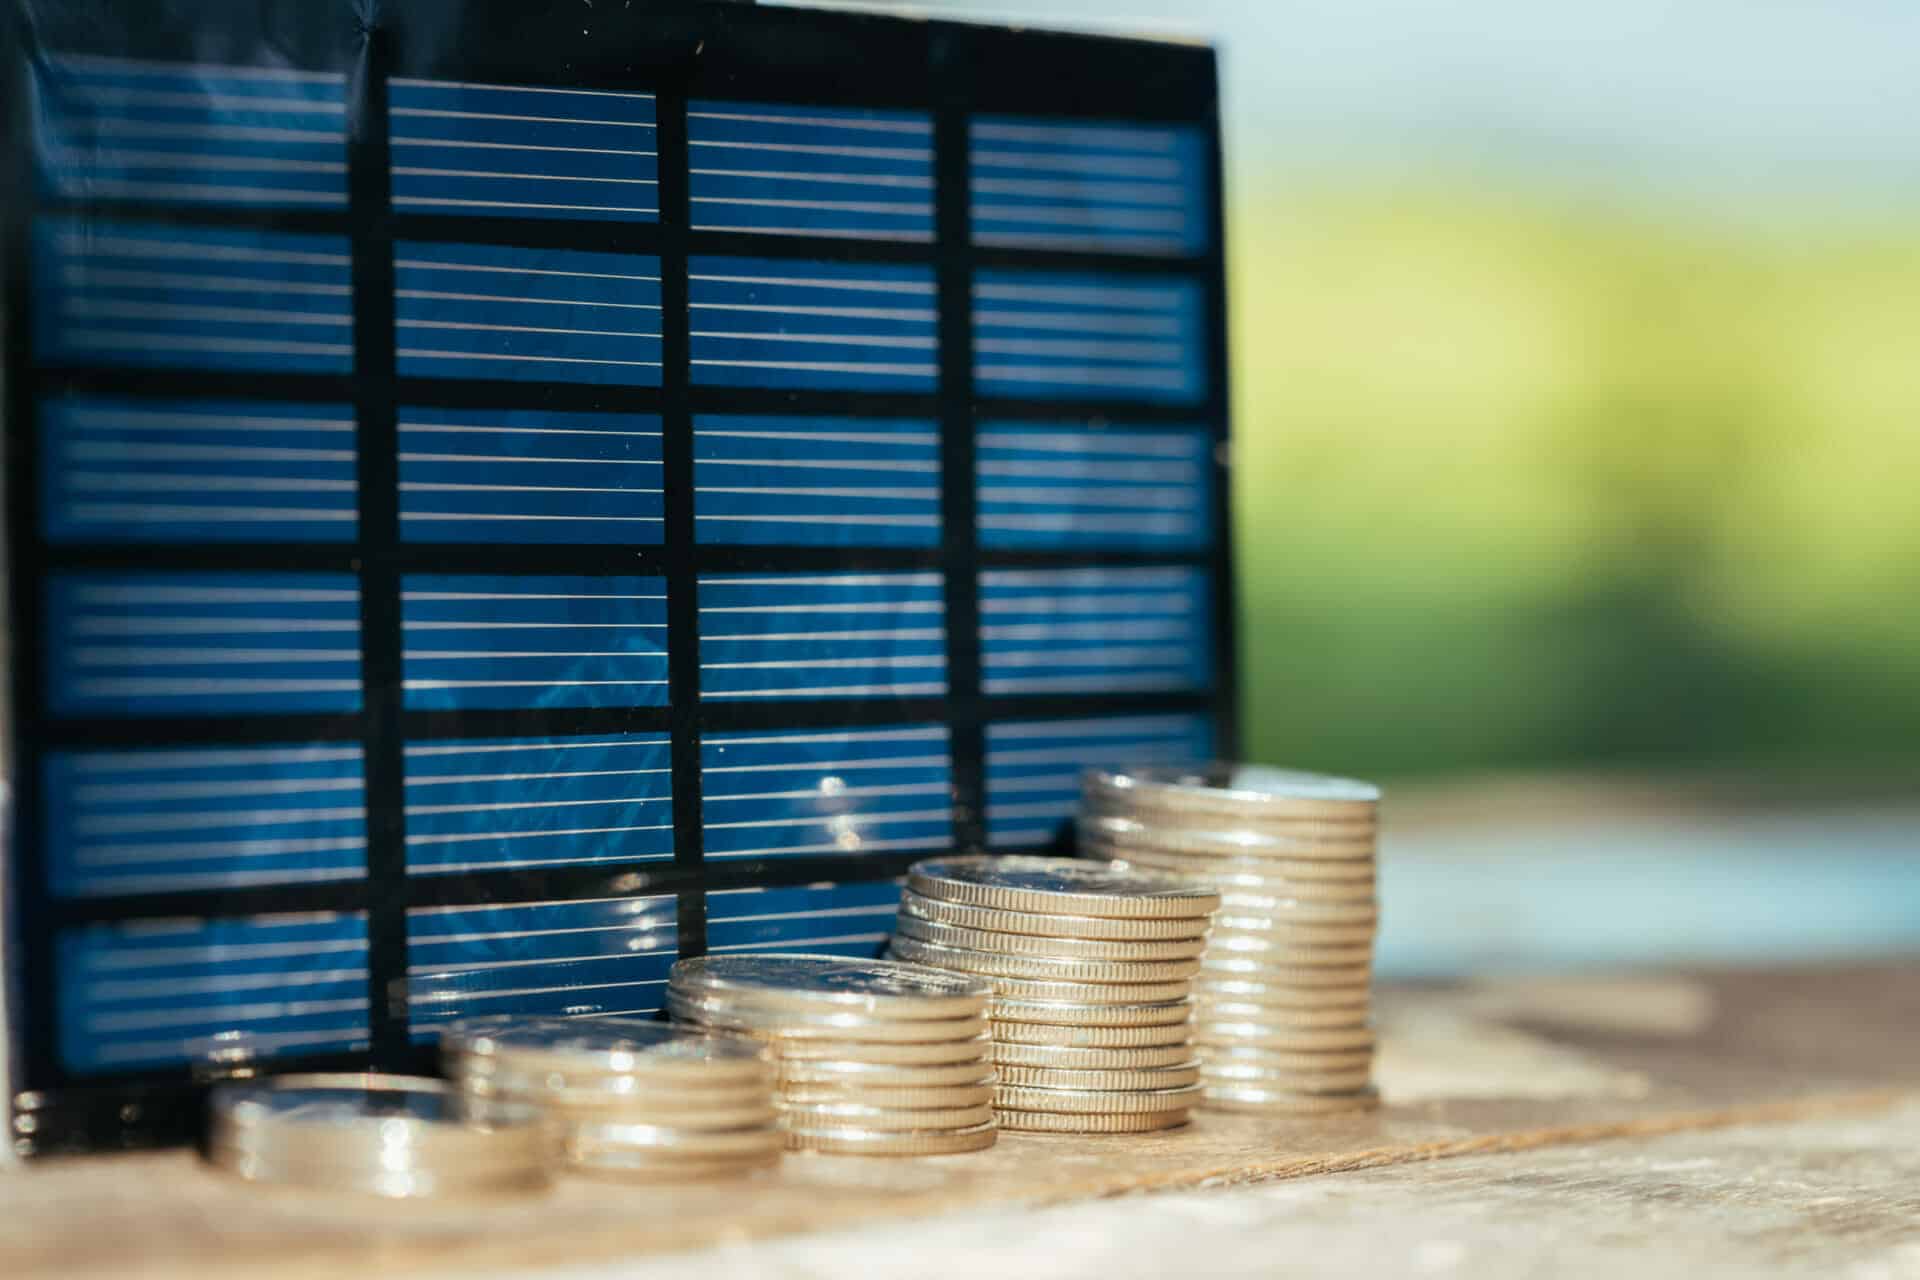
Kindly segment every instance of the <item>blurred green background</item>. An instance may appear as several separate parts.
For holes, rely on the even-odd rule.
[[[1386,775],[1580,767],[1888,764],[1920,748],[1920,218],[1717,218],[1697,209],[1648,214],[1512,185],[1500,191],[1438,175],[1392,185],[1240,183],[1234,194],[1235,488],[1248,742],[1253,755]]]
[[[1897,778],[1920,757],[1920,8],[1901,0],[1758,6],[1749,0],[1614,0],[1603,7],[1430,0],[849,0],[846,7],[1199,38],[1220,49],[1227,167],[1245,736],[1252,757],[1390,777],[1467,777],[1487,772],[1872,771]]]

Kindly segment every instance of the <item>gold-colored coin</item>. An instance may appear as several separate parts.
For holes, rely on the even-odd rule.
[[[1203,936],[1173,940],[1119,941],[1096,939],[1070,939],[992,932],[939,923],[904,913],[897,918],[896,935],[915,938],[929,943],[999,954],[1030,956],[1048,959],[1127,962],[1194,959],[1201,955],[1207,943]]]
[[[1039,937],[1099,939],[1129,941],[1180,939],[1200,936],[1205,930],[1205,917],[1145,918],[1106,917],[1038,912],[997,910],[932,899],[907,890],[902,895],[901,913],[925,920],[1000,933],[1013,933]]]
[[[943,1043],[905,1043],[776,1039],[776,1050],[783,1061],[832,1060],[893,1065],[936,1065],[977,1061],[991,1048],[992,1038],[984,1033],[969,1039]]]
[[[1257,1023],[1280,1025],[1305,1030],[1358,1027],[1366,1024],[1370,1015],[1370,1006],[1366,1004],[1332,1008],[1304,1009],[1269,1006],[1240,1002],[1215,1002],[1207,1001],[1197,1006],[1194,1025],[1207,1024]]]
[[[1136,805],[1158,805],[1185,812],[1224,815],[1238,820],[1252,814],[1273,817],[1323,817],[1329,819],[1372,819],[1382,794],[1377,786],[1363,781],[1263,765],[1217,762],[1203,765],[1089,770],[1083,777],[1083,793],[1091,802]]]
[[[957,1018],[902,1020],[857,1013],[809,1013],[786,1010],[767,1010],[723,1000],[688,998],[669,989],[666,998],[667,1009],[676,1022],[701,1027],[718,1027],[762,1040],[776,1031],[783,1040],[808,1039],[909,1043],[951,1042],[977,1036],[987,1029],[983,1012]]]
[[[1021,999],[997,997],[990,1009],[997,1039],[1029,1039],[1033,1042],[1102,1043],[1097,1040],[1068,1039],[1056,1041],[1039,1039],[1041,1026],[1062,1029],[1128,1029],[1185,1025],[1193,1010],[1192,1000],[1184,998],[1136,1004],[1084,1003],[1044,999]],[[1023,1030],[1017,1033],[1010,1026],[1017,1023]]]
[[[1004,1079],[1008,1079],[1007,1068],[1014,1066],[1108,1070],[1165,1067],[1182,1064],[1195,1058],[1192,1043],[1183,1042],[1153,1047],[1119,1048],[1099,1048],[1009,1043],[997,1043],[990,1056]]]
[[[1256,827],[1246,823],[1230,829],[1203,829],[1174,824],[1166,814],[1135,809],[1127,814],[1092,812],[1080,815],[1077,830],[1079,840],[1117,849],[1143,849],[1184,856],[1245,858],[1328,859],[1374,858],[1376,850],[1376,832],[1372,826],[1356,824],[1349,829],[1333,830],[1323,825],[1276,825]]]
[[[827,1130],[844,1127],[872,1131],[900,1132],[909,1131],[920,1132],[969,1128],[993,1121],[994,1111],[990,1104],[938,1109],[898,1109],[851,1104],[789,1103],[783,1109],[783,1125],[808,1130]]]
[[[1203,1105],[1206,1109],[1274,1114],[1323,1115],[1374,1110],[1381,1104],[1377,1091],[1370,1088],[1347,1094],[1308,1095],[1283,1091],[1208,1084]]]
[[[908,1020],[963,1018],[983,1013],[989,993],[985,985],[956,973],[933,971],[911,964],[799,953],[756,953],[695,956],[673,964],[667,990],[687,1000],[761,1011],[824,1014],[863,1014],[869,1017]]]
[[[1263,939],[1242,935],[1223,934],[1211,940],[1205,960],[1208,968],[1246,972],[1265,971],[1276,965],[1280,967],[1371,964],[1373,953],[1371,935],[1366,935],[1356,944],[1335,945],[1319,943],[1291,937]]]
[[[1025,1087],[1073,1090],[1158,1090],[1196,1084],[1200,1077],[1199,1061],[1191,1059],[1166,1067],[1131,1069],[1082,1069],[1005,1065],[999,1068],[1003,1087]]]
[[[695,1131],[666,1126],[609,1120],[586,1124],[573,1124],[565,1133],[569,1156],[577,1153],[585,1159],[613,1149],[643,1149],[662,1158],[682,1156],[697,1159],[748,1158],[779,1150],[782,1143],[773,1124],[727,1131]]]
[[[909,871],[908,888],[924,897],[997,910],[1156,919],[1207,917],[1218,905],[1218,894],[1177,881],[1066,858],[973,856],[931,859],[915,864]]]
[[[1294,1009],[1346,1007],[1369,1004],[1371,997],[1370,971],[1357,977],[1350,976],[1322,983],[1313,978],[1298,982],[1289,977],[1276,979],[1226,978],[1204,974],[1193,983],[1196,1000],[1203,1003],[1244,1003]]]
[[[971,1128],[947,1131],[915,1132],[895,1132],[852,1129],[785,1130],[787,1149],[827,1154],[889,1156],[925,1156],[976,1151],[991,1147],[997,1136],[997,1121],[990,1121]]]
[[[1256,1071],[1248,1069],[1222,1071],[1207,1069],[1199,1073],[1206,1087],[1255,1088],[1312,1095],[1349,1093],[1370,1086],[1372,1078],[1371,1067],[1338,1071],[1300,1072],[1281,1070]]]
[[[1098,839],[1082,839],[1079,845],[1081,856],[1150,874],[1219,886],[1219,892],[1253,892],[1290,897],[1285,891],[1295,884],[1331,883],[1372,886],[1377,878],[1374,858],[1321,859],[1237,858],[1176,853],[1143,847],[1122,848]]]
[[[1002,1109],[997,1113],[1001,1130],[1009,1132],[1085,1134],[1127,1134],[1171,1130],[1190,1124],[1191,1111],[1188,1107],[1164,1111],[1126,1114],[1037,1112]]]
[[[782,1103],[797,1105],[862,1105],[897,1110],[936,1110],[991,1104],[993,1084],[985,1083],[944,1086],[887,1086],[842,1082],[819,1081],[789,1084],[782,1089]]]
[[[1274,898],[1266,900],[1258,909],[1239,904],[1230,907],[1224,906],[1212,919],[1212,930],[1226,929],[1259,932],[1269,932],[1282,927],[1308,926],[1312,927],[1375,926],[1378,922],[1378,905],[1374,902],[1326,902],[1297,899]]]
[[[597,1107],[589,1107],[576,1104],[563,1106],[548,1105],[549,1116],[562,1123],[594,1123],[607,1120],[666,1127],[693,1132],[737,1129],[770,1124],[776,1114],[771,1085],[752,1100],[723,1105],[697,1104],[651,1099],[620,1102]]]
[[[1184,1043],[1190,1037],[1190,1024],[1186,1022],[1120,1027],[1065,1025],[997,1021],[992,1024],[995,1047],[1026,1046],[1041,1048],[1107,1049],[1168,1048]]]
[[[840,1060],[782,1060],[780,1072],[781,1084],[836,1082],[888,1087],[915,1087],[976,1084],[989,1081],[993,1074],[992,1065],[980,1056],[969,1061],[946,1064],[912,1065],[882,1064]]]
[[[1321,1030],[1298,1028],[1281,1023],[1225,1022],[1206,1021],[1195,1024],[1195,1038],[1200,1043],[1212,1046],[1280,1049],[1290,1051],[1338,1050],[1349,1051],[1374,1048],[1375,1036],[1371,1028],[1365,1026]]]
[[[995,1090],[995,1107],[1002,1110],[1119,1114],[1183,1109],[1196,1104],[1200,1091],[1197,1083],[1177,1087],[1158,1089],[1097,1090],[1028,1086],[998,1085]]]
[[[1227,981],[1298,986],[1349,986],[1371,981],[1371,949],[1367,948],[1367,957],[1359,961],[1329,959],[1317,962],[1249,960],[1233,956],[1208,956],[1203,958],[1203,976]]]
[[[1104,961],[1059,959],[992,953],[963,947],[943,945],[896,933],[890,943],[890,953],[902,959],[948,971],[982,975],[987,977],[1100,984],[1147,983],[1185,980],[1200,972],[1200,959],[1156,961]]]
[[[1370,1069],[1375,1058],[1371,1050],[1348,1051],[1259,1049],[1209,1045],[1195,1047],[1204,1072],[1219,1064],[1245,1063],[1260,1069],[1304,1074],[1339,1073]]]

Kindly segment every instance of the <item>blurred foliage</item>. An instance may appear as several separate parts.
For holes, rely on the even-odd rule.
[[[1687,211],[1658,215],[1476,187],[1240,192],[1230,256],[1235,348],[1235,486],[1246,748],[1252,757],[1391,776],[1515,768],[1834,763],[1920,759],[1920,219],[1892,228],[1800,220],[1787,227]]]

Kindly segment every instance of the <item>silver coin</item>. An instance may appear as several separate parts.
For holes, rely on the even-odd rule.
[[[1193,1059],[1196,1053],[1191,1042],[1183,1042],[1159,1046],[1128,1047],[1087,1047],[1063,1045],[997,1043],[989,1058],[1004,1076],[1006,1067],[1017,1066],[1111,1070],[1175,1066]]]
[[[1230,828],[1205,829],[1183,824],[1178,826],[1151,820],[1145,812],[1135,808],[1124,815],[1083,813],[1077,821],[1078,839],[1122,851],[1140,849],[1169,855],[1202,858],[1272,858],[1307,861],[1373,859],[1377,851],[1377,836],[1371,825],[1336,834],[1319,831],[1308,834],[1246,825]]]
[[[1129,1089],[1105,1090],[1003,1085],[995,1087],[995,1107],[1004,1110],[1075,1113],[1119,1114],[1185,1109],[1197,1104],[1202,1089],[1196,1084],[1157,1089]]]
[[[981,1150],[993,1146],[998,1132],[997,1121],[990,1121],[969,1128],[920,1132],[876,1131],[844,1127],[813,1129],[788,1128],[785,1132],[788,1149],[826,1154],[888,1156],[929,1156]]]
[[[1020,1031],[1008,1026],[1099,1029],[1104,1028],[1155,1028],[1184,1025],[1190,1020],[1195,1003],[1187,996],[1156,1002],[1078,1002],[1068,999],[1025,999],[998,995],[990,1008],[997,1038],[1032,1039],[1045,1034],[1038,1031]],[[1078,1043],[1083,1041],[1066,1039],[1063,1043]]]
[[[1201,1105],[1211,1110],[1241,1111],[1272,1114],[1311,1115],[1327,1115],[1375,1110],[1381,1103],[1377,1091],[1369,1087],[1346,1094],[1303,1094],[1289,1091],[1209,1083],[1205,1089],[1205,1098]]]
[[[909,871],[908,888],[925,897],[1000,910],[1159,919],[1207,916],[1218,904],[1217,894],[1162,877],[1099,866],[1072,858],[978,856],[930,859],[914,865]]]
[[[1194,916],[1162,919],[1090,916],[1049,912],[999,910],[925,897],[909,889],[902,892],[901,914],[944,924],[997,932],[1049,938],[1096,939],[1127,941],[1184,939],[1203,935],[1206,923],[1203,917]]]
[[[991,1103],[936,1109],[899,1109],[857,1104],[790,1102],[783,1107],[783,1126],[805,1130],[824,1130],[848,1128],[880,1132],[933,1132],[974,1127],[995,1119]]]
[[[979,980],[901,962],[791,953],[760,953],[749,955],[710,955],[678,961],[671,971],[668,988],[691,1000],[720,999],[764,1009],[856,1011],[904,1020],[937,1019],[964,1017],[983,1012],[991,989]]]
[[[1200,935],[1187,939],[1145,941],[1063,938],[994,932],[926,920],[904,911],[896,918],[896,934],[932,943],[1011,955],[1023,955],[1045,958],[1121,962],[1191,959],[1201,956],[1207,941]]]
[[[992,977],[1099,984],[1126,984],[1185,981],[1199,972],[1204,961],[1197,959],[1154,961],[1116,961],[1061,959],[996,953],[930,942],[898,932],[889,943],[889,953],[925,965]]]
[[[1164,807],[1235,816],[1251,812],[1360,818],[1372,812],[1382,796],[1377,785],[1351,779],[1261,765],[1218,762],[1197,767],[1163,766],[1118,770],[1090,769],[1084,776],[1084,790],[1089,797],[1154,804]]]
[[[923,1087],[990,1083],[994,1077],[993,1066],[982,1056],[968,1062],[933,1065],[899,1065],[840,1060],[794,1060],[781,1063],[782,1085],[836,1083],[888,1087]]]
[[[805,1011],[786,1008],[763,1009],[728,998],[692,998],[669,989],[666,996],[667,1009],[676,1021],[704,1028],[721,1028],[762,1041],[776,1034],[783,1041],[805,1040],[916,1043],[948,1042],[975,1037],[987,1031],[987,1019],[978,1013],[962,1017],[906,1020],[857,1012],[838,1013]]]
[[[940,1065],[981,1060],[992,1047],[992,1038],[984,1033],[967,1040],[948,1042],[906,1043],[805,1040],[779,1041],[775,1046],[782,1061],[834,1060],[895,1065]]]
[[[285,1076],[265,1081],[221,1085],[211,1094],[207,1160],[247,1180],[334,1190],[352,1190],[393,1198],[528,1192],[545,1187],[558,1156],[552,1128],[537,1107],[469,1098],[442,1081],[414,1077],[345,1073]]]

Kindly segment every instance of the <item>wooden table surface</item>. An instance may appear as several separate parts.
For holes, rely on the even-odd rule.
[[[373,1270],[401,1274],[593,1264],[801,1232],[887,1224],[955,1211],[992,1212],[1145,1191],[1394,1169],[1404,1199],[1454,1186],[1438,1158],[1506,1156],[1624,1138],[1644,1142],[1737,1126],[1870,1123],[1920,1095],[1920,963],[1829,971],[1534,981],[1382,992],[1380,1082],[1390,1105],[1371,1115],[1294,1121],[1205,1113],[1188,1129],[1160,1136],[1090,1139],[1007,1135],[987,1153],[907,1161],[795,1156],[752,1181],[684,1187],[638,1186],[574,1179],[539,1199],[490,1207],[397,1205],[260,1190],[222,1177],[183,1152],[46,1161],[0,1175],[0,1276],[330,1277]],[[1378,1224],[1353,1228],[1360,1243],[1378,1233]]]

